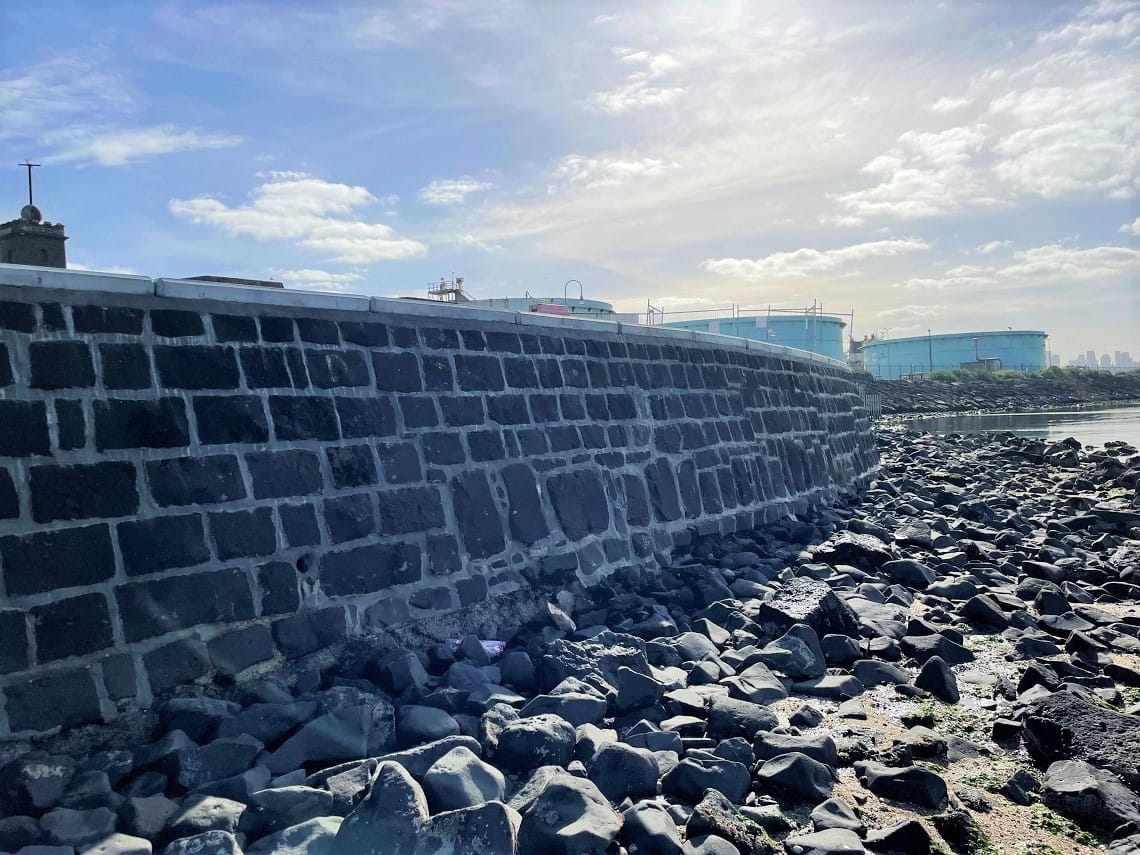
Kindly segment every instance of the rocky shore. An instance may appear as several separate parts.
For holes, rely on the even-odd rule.
[[[1003,376],[999,378],[980,377],[955,381],[930,380],[870,382],[866,390],[881,396],[883,414],[972,412],[977,411],[1023,411],[1110,402],[1140,401],[1140,372],[1117,374],[1090,371],[1062,372],[1029,376]]]
[[[693,540],[663,573],[629,568],[596,588],[554,591],[542,616],[500,643],[472,636],[419,649],[360,649],[329,664],[164,701],[133,728],[94,729],[31,747],[0,768],[0,852],[201,855],[453,855],[629,853],[848,855],[856,853],[1061,853],[1140,852],[1140,454],[1121,443],[1092,452],[1070,441],[1053,445],[1011,437],[941,437],[888,428],[881,433],[882,475],[856,503],[756,532]]]

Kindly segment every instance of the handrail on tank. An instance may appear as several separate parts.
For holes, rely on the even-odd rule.
[[[579,280],[571,279],[566,282],[564,286],[564,301],[568,302],[568,291],[569,287],[572,283],[576,283],[579,288],[579,302],[584,303],[584,289],[582,284]]]

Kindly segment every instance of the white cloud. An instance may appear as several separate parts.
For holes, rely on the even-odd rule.
[[[910,304],[879,311],[876,316],[883,320],[909,320],[936,317],[942,314],[946,307],[940,304]]]
[[[1051,244],[1015,252],[1008,263],[985,265],[965,265],[953,268],[940,275],[914,278],[898,284],[907,289],[962,290],[985,290],[989,292],[1030,289],[1056,285],[1067,286],[1083,283],[1126,284],[1140,276],[1140,250],[1120,246],[1106,245],[1088,248],[1069,248]]]
[[[392,228],[386,225],[342,218],[358,208],[376,202],[375,197],[364,187],[328,182],[300,173],[268,173],[265,182],[254,189],[252,203],[230,207],[220,200],[208,197],[170,200],[170,211],[193,222],[218,226],[232,235],[247,235],[262,240],[295,240],[301,246],[316,250],[334,261],[359,264],[421,256],[428,248],[418,241],[397,237]]]
[[[980,245],[976,247],[976,251],[984,255],[991,254],[1001,249],[1011,246],[1014,242],[1010,240],[995,240]]]
[[[0,139],[23,138],[33,139],[48,131],[76,121],[80,117],[88,121],[101,122],[130,110],[136,98],[128,84],[118,75],[107,69],[106,58],[98,55],[63,54],[30,67],[22,74],[7,72],[0,75]]]
[[[272,269],[269,274],[275,279],[283,281],[287,285],[292,284],[304,289],[331,291],[350,291],[353,283],[359,281],[364,278],[361,274],[353,272],[332,272],[319,269],[306,268],[289,270]]]
[[[467,177],[457,179],[435,179],[419,191],[419,199],[425,203],[436,205],[458,205],[464,203],[468,194],[489,190],[495,186],[491,183],[477,180]]]
[[[126,275],[140,275],[138,270],[132,268],[112,265],[108,266],[93,267],[85,264],[68,260],[67,264],[67,268],[71,270],[86,271]]]
[[[1134,235],[1140,235],[1140,217],[1137,217],[1133,222],[1122,225],[1119,230],[1122,233],[1130,233]]]
[[[555,174],[572,184],[578,184],[588,188],[621,184],[629,180],[659,176],[670,170],[678,168],[681,164],[656,158],[646,157],[631,159],[616,157],[590,158],[577,154],[564,157],[555,170]]]
[[[622,49],[617,52],[621,63],[640,67],[628,74],[624,82],[613,88],[593,93],[588,102],[603,112],[614,114],[664,104],[685,93],[686,88],[677,86],[661,86],[652,82],[679,68],[682,64],[669,53],[651,53],[647,51],[633,51]]]
[[[732,258],[708,259],[701,263],[701,268],[722,275],[745,279],[801,277],[832,272],[841,267],[874,257],[889,257],[929,249],[929,243],[920,239],[891,239],[882,241],[869,242],[830,250],[803,248],[790,252],[781,252],[755,259],[742,259]]]
[[[974,99],[967,97],[956,97],[944,96],[928,106],[928,110],[938,113],[948,113],[957,111],[971,105]]]
[[[489,243],[475,235],[471,234],[456,234],[454,240],[454,242],[462,246],[468,246],[490,254],[495,253],[502,252],[504,248],[501,245]]]
[[[236,135],[209,133],[196,129],[180,129],[171,124],[157,126],[99,132],[86,129],[67,129],[46,134],[44,139],[61,150],[45,158],[45,162],[89,162],[107,166],[120,166],[157,156],[184,151],[227,148],[239,145],[243,140]]]

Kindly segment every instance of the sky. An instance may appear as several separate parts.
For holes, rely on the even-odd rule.
[[[1042,329],[1065,360],[1089,348],[1140,352],[1140,8],[1139,0],[954,2],[886,0],[610,3],[425,0],[362,3],[54,2],[0,5],[0,155],[0,218],[17,215],[27,196],[21,159],[36,161],[36,200],[47,220],[66,223],[70,265],[164,276],[211,274],[279,278],[291,287],[383,295],[422,295],[428,282],[459,274],[474,297],[561,295],[568,279],[624,311],[808,306],[854,313],[852,333],[898,336],[990,329]]]

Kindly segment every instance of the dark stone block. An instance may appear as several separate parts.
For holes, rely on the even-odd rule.
[[[112,701],[116,701],[135,697],[138,693],[137,677],[133,658],[127,654],[120,654],[106,657],[101,662],[102,677],[108,696]]]
[[[233,342],[254,342],[258,340],[257,326],[254,318],[246,316],[214,314],[211,318],[216,340],[220,343]]]
[[[261,625],[256,625],[215,637],[207,642],[207,652],[218,674],[226,676],[233,676],[258,663],[267,661],[273,658],[276,652],[269,629]]]
[[[564,381],[566,386],[577,388],[585,388],[589,386],[589,381],[586,369],[586,363],[580,359],[569,359],[561,362],[561,368]]]
[[[563,376],[558,361],[551,359],[535,360],[538,373],[539,382],[542,388],[547,389],[556,389],[564,386]]]
[[[295,658],[311,653],[335,643],[346,636],[347,632],[344,611],[337,606],[316,612],[289,617],[274,622],[272,626],[273,637],[281,653],[287,658]]]
[[[114,642],[112,626],[106,598],[101,594],[88,594],[55,601],[31,609],[33,630],[36,640],[37,662],[41,664],[71,657],[83,655],[111,647]]]
[[[413,592],[409,598],[409,604],[418,609],[438,611],[454,608],[453,593],[450,587],[443,586],[428,588],[422,588]]]
[[[135,466],[128,462],[107,462],[98,464],[62,466],[48,465],[31,467],[29,479],[33,517],[36,522],[43,523],[59,520],[71,520],[98,517],[117,517],[135,513],[139,506]]]
[[[452,433],[434,433],[423,435],[422,440],[425,460],[429,463],[439,465],[455,464],[464,462],[466,458],[464,449],[459,435]]]
[[[488,350],[501,352],[520,353],[522,349],[519,337],[516,333],[509,333],[490,331],[485,334]]]
[[[317,439],[329,441],[339,439],[339,431],[333,401],[329,398],[310,396],[285,396],[275,395],[269,397],[269,407],[277,440],[294,440]]]
[[[0,301],[0,329],[11,330],[19,332],[32,332],[35,328],[36,322],[34,306],[30,304],[19,303],[7,301]]]
[[[86,443],[86,422],[81,401],[65,399],[58,399],[54,402],[56,413],[59,446],[61,450],[73,450],[85,447]]]
[[[645,471],[647,484],[655,518],[659,521],[673,521],[679,519],[682,515],[676,481],[671,465],[667,459],[659,458],[646,467]]]
[[[306,495],[321,491],[322,481],[319,460],[313,452],[296,450],[294,451],[255,453],[246,455],[246,461],[253,484],[254,497],[259,499]]]
[[[6,468],[0,468],[0,519],[10,519],[17,518],[20,512],[18,496],[16,492],[14,482],[10,473]]]
[[[558,421],[560,417],[557,396],[550,394],[538,394],[530,396],[529,402],[533,420],[537,423],[553,423]]]
[[[143,310],[121,307],[87,306],[72,306],[72,316],[75,332],[80,333],[113,333],[138,335],[142,333],[144,314]]]
[[[598,473],[590,469],[550,476],[546,483],[552,506],[564,532],[570,540],[579,540],[590,534],[600,534],[609,528],[609,504]]]
[[[94,405],[95,433],[96,448],[100,451],[134,448],[167,448],[182,447],[189,444],[189,432],[187,415],[183,401],[177,398],[162,398],[155,400],[95,400]]]
[[[384,481],[390,484],[399,484],[414,483],[423,480],[423,474],[418,453],[414,445],[410,443],[383,443],[376,446],[377,451],[383,471]]]
[[[699,473],[698,480],[701,497],[701,501],[705,514],[712,515],[721,513],[724,508],[715,472],[703,471]]]
[[[12,384],[14,380],[11,365],[8,348],[6,344],[0,343],[0,388],[8,386]]]
[[[293,385],[289,372],[286,366],[284,353],[281,349],[264,347],[241,347],[240,352],[240,360],[246,379],[247,386],[251,389],[274,388],[288,388]]]
[[[625,489],[626,503],[626,521],[632,526],[647,526],[651,521],[649,505],[649,499],[645,484],[639,476],[630,473],[626,473],[622,476]]]
[[[132,642],[203,624],[224,623],[249,619],[254,616],[253,603],[247,577],[240,571],[232,569],[129,583],[116,587],[115,591],[125,638]]]
[[[299,606],[299,597],[296,570],[290,563],[282,561],[274,561],[262,565],[257,571],[257,580],[261,595],[261,616],[285,614],[295,612]]]
[[[535,475],[529,466],[522,464],[513,464],[501,470],[501,476],[507,491],[509,510],[508,516],[511,535],[516,540],[529,545],[549,535],[549,527],[544,516],[541,497]]]
[[[45,403],[41,401],[31,402],[0,400],[0,425],[4,426],[0,433],[0,456],[21,457],[32,455],[47,455],[50,451],[50,445]]]
[[[579,394],[567,394],[559,396],[559,402],[563,420],[569,421],[577,421],[586,419],[586,412],[583,397]]]
[[[227,512],[216,512],[208,514],[212,537],[220,560],[226,560],[245,557],[270,555],[277,551],[276,531],[271,508],[261,507],[256,509]]]
[[[298,389],[306,389],[309,385],[306,366],[303,357],[302,352],[296,348],[290,348],[285,351],[286,361],[290,377],[290,381],[293,388]]]
[[[307,349],[305,355],[309,377],[314,386],[324,389],[339,387],[357,387],[370,385],[371,380],[363,352],[356,350],[343,351]]]
[[[419,581],[421,577],[421,556],[419,547],[411,542],[370,545],[326,553],[321,559],[319,572],[324,592],[330,596],[343,596],[377,592],[392,586]]]
[[[583,447],[593,449],[605,449],[607,445],[605,428],[601,425],[589,424],[580,426],[578,429],[581,439]]]
[[[455,365],[459,387],[464,391],[502,391],[505,386],[501,360],[495,357],[460,354],[455,356]]]
[[[151,494],[159,507],[181,506],[196,504],[213,504],[245,498],[246,491],[236,457],[229,455],[212,456],[149,461],[144,464]]]
[[[601,394],[590,394],[585,396],[587,411],[591,419],[604,421],[610,418],[605,395]]]
[[[537,388],[539,384],[538,376],[533,362],[530,358],[508,357],[503,360],[504,373],[507,385],[513,388]]]
[[[359,487],[378,483],[378,475],[371,449],[368,445],[332,446],[326,449],[333,485],[337,489]]]
[[[300,318],[296,321],[301,340],[308,343],[325,344],[340,344],[339,333],[336,323],[328,320],[309,318]]]
[[[9,686],[4,690],[9,726],[13,734],[25,731],[45,731],[57,727],[70,727],[100,721],[101,711],[92,671],[89,667],[54,672]]]
[[[163,387],[179,389],[236,389],[239,384],[239,374],[234,348],[222,346],[184,345],[155,345],[154,350],[155,363],[160,383]]]
[[[300,505],[282,505],[278,508],[281,519],[282,531],[288,547],[320,545],[321,540],[320,530],[315,511],[311,505],[304,504]]]
[[[150,361],[145,347],[140,344],[99,344],[99,350],[103,385],[108,389],[147,389],[152,385],[152,379]]]
[[[104,523],[99,525],[53,531],[37,531],[32,534],[0,537],[0,552],[5,570],[5,581],[9,596],[19,596],[81,585],[92,585],[115,576],[115,556],[111,546],[111,532]]]
[[[483,425],[485,418],[484,405],[481,396],[454,397],[443,396],[438,399],[445,423],[451,427],[474,425]]]
[[[129,575],[140,575],[168,569],[194,566],[208,560],[210,556],[205,540],[205,534],[201,518],[198,514],[163,516],[121,523],[116,527],[125,572]]]
[[[429,534],[426,538],[426,553],[428,573],[433,576],[448,575],[461,569],[462,565],[458,543],[455,537],[449,534]]]
[[[451,479],[451,498],[454,514],[466,552],[473,559],[488,558],[503,551],[505,543],[499,509],[495,502],[486,476],[483,472],[473,471],[461,474]]]
[[[91,352],[86,342],[66,341],[32,342],[28,345],[31,369],[31,387],[50,390],[94,386],[95,375]]]
[[[378,389],[401,392],[418,392],[423,390],[418,357],[413,353],[384,353],[372,352],[372,360]]]
[[[454,384],[453,373],[450,361],[446,357],[429,355],[422,358],[424,377],[424,388],[428,391],[452,391]]]
[[[322,506],[327,530],[332,543],[340,543],[365,537],[377,530],[371,500],[367,494],[354,494],[326,500]]]
[[[501,432],[496,430],[470,432],[466,436],[471,459],[478,462],[503,459],[506,455]]]
[[[487,401],[488,416],[498,424],[511,425],[525,424],[530,422],[525,396],[505,394],[489,397]]]
[[[427,396],[400,396],[399,402],[405,429],[413,429],[438,426],[439,422],[433,399]]]
[[[546,431],[551,450],[555,452],[573,450],[582,446],[581,438],[578,427],[571,425],[566,426],[549,426]]]
[[[57,303],[39,303],[42,322],[42,329],[49,331],[64,332],[68,328],[61,304]]]
[[[358,398],[336,397],[336,408],[339,415],[342,433],[346,439],[351,438],[392,436],[396,433],[396,422],[395,411],[391,401],[386,398]]]
[[[199,440],[202,444],[263,443],[269,440],[268,424],[261,399],[254,396],[223,396],[199,395],[194,397],[193,403]]]
[[[422,337],[425,345],[430,348],[435,349],[458,349],[459,345],[459,336],[457,331],[450,329],[443,329],[426,327],[421,330]]]
[[[550,450],[545,431],[538,429],[517,430],[516,435],[520,451],[523,456],[530,457],[546,454]]]
[[[488,586],[486,578],[480,575],[469,579],[456,581],[456,588],[461,607],[484,601],[488,595]]]
[[[0,611],[0,639],[4,640],[0,647],[0,674],[5,674],[25,670],[29,665],[27,636],[24,612],[20,610]]]
[[[363,322],[340,322],[341,337],[345,342],[370,347],[384,347],[388,345],[389,338],[387,328],[384,324]]]
[[[611,393],[606,396],[610,417],[615,420],[626,420],[638,418],[637,408],[632,395],[626,393],[614,394]]]
[[[471,351],[482,351],[486,349],[486,341],[482,332],[477,330],[461,330],[460,333],[464,348]]]
[[[682,505],[687,518],[694,519],[701,515],[701,505],[697,471],[692,459],[683,459],[677,467],[677,481],[680,492]]]
[[[275,343],[286,342],[293,342],[295,337],[293,319],[285,317],[262,316],[258,319],[262,341]]]
[[[176,310],[151,310],[151,328],[155,335],[168,338],[200,336],[204,334],[204,324],[201,315],[195,312]]]
[[[159,692],[192,682],[206,674],[209,669],[209,657],[199,638],[193,637],[170,643],[144,655],[143,662],[152,691]]]
[[[443,527],[445,523],[444,511],[439,491],[436,487],[411,487],[392,490],[378,493],[381,531],[384,535],[408,533]]]

